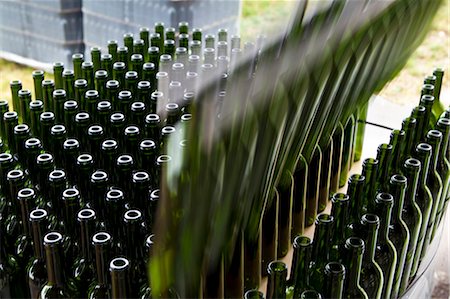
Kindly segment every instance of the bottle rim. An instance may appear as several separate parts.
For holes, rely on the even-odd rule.
[[[58,245],[63,239],[63,237],[61,233],[54,231],[47,233],[44,237],[44,245],[50,246],[54,245]]]
[[[113,259],[112,259],[110,263],[110,271],[124,271],[128,269],[130,264],[130,262],[127,258],[121,257],[117,257]]]
[[[29,219],[31,221],[39,221],[47,217],[48,214],[46,210],[44,209],[36,208],[30,212]]]

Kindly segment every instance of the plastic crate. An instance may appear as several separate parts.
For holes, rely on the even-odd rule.
[[[238,22],[241,6],[240,0],[200,0],[192,1],[155,0],[151,1],[145,0],[106,1],[98,0],[83,0],[83,18],[84,38],[87,49],[93,46],[105,47],[108,40],[115,39],[121,42],[124,33],[129,32],[138,34],[140,27],[148,27],[152,29],[155,22],[163,22],[167,27],[171,26],[177,28],[179,22],[184,21],[189,22],[191,28],[202,28],[205,34],[216,34],[219,28],[227,28],[230,35],[238,33]]]
[[[49,63],[59,60],[66,64],[71,62],[68,52],[76,51],[77,52],[84,51],[82,23],[81,0],[41,0],[37,1],[33,0],[6,0],[0,2],[0,51],[17,55],[34,60],[42,62]]]

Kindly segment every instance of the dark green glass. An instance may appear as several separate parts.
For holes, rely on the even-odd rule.
[[[390,298],[391,295],[395,272],[395,268],[397,261],[397,252],[395,247],[389,237],[390,222],[393,203],[393,196],[388,193],[378,193],[375,200],[375,214],[379,215],[380,223],[380,227],[377,240],[377,244],[375,254],[375,260],[382,270],[384,279],[383,284],[383,288],[381,298]]]
[[[401,279],[406,259],[410,237],[410,233],[406,224],[402,216],[406,190],[407,186],[407,177],[397,174],[391,177],[389,187],[389,191],[392,195],[394,199],[393,210],[389,232],[389,238],[395,246],[397,254],[397,263],[395,267],[395,273],[391,296],[393,298],[397,298],[399,294]]]
[[[325,288],[322,293],[324,294],[324,298],[342,299],[343,294],[344,281],[346,272],[345,267],[341,263],[335,262],[329,262],[325,267],[325,271],[326,279]]]
[[[55,85],[53,80],[43,80],[42,82],[43,94],[44,110],[47,111],[52,111],[53,107],[53,92],[55,88]]]
[[[64,103],[65,103],[67,99],[65,90],[61,89],[57,89],[53,91],[53,106],[52,111],[54,112],[55,116],[55,123],[58,124],[64,124]]]
[[[36,70],[32,72],[32,74],[34,85],[34,94],[35,100],[41,100],[43,99],[42,82],[44,79],[44,71],[42,70]]]
[[[75,53],[77,54],[73,54],[72,57],[73,67],[75,80],[77,80],[81,78],[83,78],[82,73],[82,64],[84,61],[84,55],[79,53]]]
[[[64,127],[65,125],[67,131],[67,135],[70,137],[75,137],[76,132],[75,131],[75,117],[76,115],[79,111],[78,103],[75,101],[71,100],[64,102]]]
[[[201,290],[203,298],[224,298],[224,278],[223,259],[218,259],[218,262],[209,262],[207,267],[205,275],[202,279],[202,290]]]
[[[150,87],[151,91],[154,91],[156,88],[156,79],[155,77],[156,73],[156,69],[154,64],[150,62],[149,63],[145,63],[143,64],[142,73],[142,81],[140,82],[146,82],[146,81],[150,83]]]
[[[153,63],[153,64],[155,67],[155,71],[156,73],[159,69],[160,54],[161,54],[165,53],[159,49],[163,49],[165,48],[161,48],[152,46],[148,50],[149,59],[149,63]]]
[[[121,299],[128,298],[131,290],[129,274],[130,266],[130,262],[127,258],[121,257],[116,258],[112,259],[109,265],[109,269],[111,277],[111,299]]]
[[[67,179],[65,171],[57,169],[50,172],[48,176],[46,188],[48,188],[48,198],[46,198],[48,211],[52,212],[52,216],[56,216],[58,219],[62,219],[62,204],[61,199],[63,195],[64,190],[66,190],[67,186]]]
[[[78,140],[73,138],[69,138],[64,141],[63,146],[63,168],[65,169],[68,179],[68,180],[71,184],[75,183],[76,177],[76,160],[80,153],[80,145]]]
[[[136,93],[138,81],[138,73],[134,71],[127,71],[125,75],[125,90],[126,90],[130,91],[132,96],[134,97],[137,93]]]
[[[117,109],[117,100],[118,94],[120,90],[120,85],[119,81],[115,80],[108,80],[106,84],[106,99],[108,99],[111,104],[113,109]]]
[[[50,145],[47,149],[53,156],[55,160],[55,163],[57,167],[61,167],[63,163],[63,154],[62,156],[63,144],[64,142],[67,137],[67,133],[66,128],[62,125],[53,125],[50,131]]]
[[[348,271],[346,277],[344,284],[343,298],[350,298],[348,299],[361,298],[368,299],[369,297],[360,284],[360,277],[362,261],[365,248],[364,240],[355,237],[351,237],[346,240],[345,244],[343,264]]]
[[[318,292],[314,290],[305,290],[300,296],[299,298],[302,299],[321,299],[323,298],[321,294]]]
[[[357,116],[355,132],[354,151],[354,160],[355,162],[360,160],[362,152],[364,140],[366,124],[367,115],[369,106],[369,101],[366,102],[366,103],[357,109]]]
[[[128,54],[132,49],[131,47],[129,50],[129,48],[125,46],[123,47],[118,47],[117,50],[117,58],[113,65],[118,62],[120,62],[124,63],[125,67],[125,69],[128,64]]]
[[[139,146],[138,163],[138,169],[141,169],[146,171],[151,174],[153,172],[152,170],[154,162],[156,159],[158,151],[157,150],[156,144],[153,140],[149,139],[144,139],[140,142]],[[153,181],[153,179],[151,176],[151,180]]]
[[[126,122],[125,121],[125,116],[123,113],[117,112],[118,113],[113,113],[110,117],[110,128],[109,126],[111,136],[116,139],[121,147],[124,146],[123,141],[123,131],[125,127]]]
[[[426,110],[424,117],[424,123],[423,134],[421,140],[425,140],[427,132],[435,127],[436,121],[432,113],[432,108],[435,101],[435,99],[433,95],[429,94],[423,94],[421,97],[420,101],[420,105],[422,105]],[[428,86],[432,87],[433,86],[429,84],[425,84],[424,87]],[[427,93],[432,93],[434,89],[432,89]],[[424,89],[423,88],[422,93],[424,93]]]
[[[312,260],[310,266],[310,282],[312,287],[317,290],[322,290],[324,287],[324,270],[325,266],[329,261],[331,236],[334,222],[334,217],[330,215],[326,214],[320,214],[316,217],[315,226],[312,254]]]
[[[149,28],[145,27],[141,27],[140,30],[140,39],[143,40],[144,44],[144,61],[148,61],[148,52],[147,50],[150,46],[150,32]]]
[[[69,188],[64,190],[61,197],[62,203],[62,216],[61,228],[64,234],[64,248],[66,252],[66,259],[65,263],[68,267],[68,269],[72,269],[73,265],[73,262],[78,255],[81,249],[80,250],[79,238],[80,240],[78,225],[78,213],[81,207],[81,196],[79,191],[75,188]]]
[[[379,161],[377,174],[376,185],[376,189],[375,187],[376,192],[385,192],[388,190],[389,178],[389,166],[391,165],[393,149],[392,145],[384,143],[379,145],[377,149],[377,160]]]
[[[144,60],[143,55],[139,54],[133,54],[131,57],[131,64],[129,68],[129,70],[137,72],[139,78],[143,77],[142,76],[142,69],[144,62]]]
[[[266,294],[267,299],[286,299],[286,285],[287,269],[286,264],[280,261],[274,261],[269,264],[267,271],[269,275],[268,280]]]
[[[143,127],[145,116],[147,113],[146,109],[146,105],[142,102],[135,102],[131,104],[130,113],[130,124],[135,125],[141,130]]]
[[[294,238],[293,247],[293,256],[292,260],[290,276],[288,281],[286,290],[287,298],[298,298],[303,291],[310,289],[309,276],[309,266],[311,262],[311,257],[313,245],[311,239],[305,236],[298,236]]]
[[[13,111],[9,112],[7,112],[3,114],[3,120],[5,131],[4,143],[9,149],[11,153],[11,154],[15,154],[15,148],[14,131],[14,127],[18,125],[19,118],[17,112]]]
[[[47,228],[48,214],[46,210],[42,209],[35,209],[30,212],[29,216],[29,220],[31,223],[32,228],[33,244],[34,254],[28,265],[27,270],[28,285],[29,287],[31,298],[38,298],[41,289],[47,281],[47,271],[45,267],[45,252],[43,242],[43,236],[46,232]]]
[[[322,152],[319,146],[316,146],[310,161],[309,160],[308,167],[309,165],[308,171],[306,193],[305,221],[305,226],[309,226],[313,224],[315,220],[317,213],[318,204],[319,188],[320,177],[321,171]]]
[[[88,90],[88,85],[86,80],[84,79],[79,79],[74,82],[75,93],[75,101],[78,103],[81,110],[85,110],[86,105],[85,100],[85,95]]]
[[[348,174],[352,161],[352,154],[353,140],[355,124],[355,120],[353,115],[351,115],[346,122],[344,128],[342,154],[341,167],[340,172],[339,187],[343,187],[348,179]]]
[[[124,87],[125,86],[125,82],[126,64],[123,62],[115,62],[113,66],[113,70],[112,77],[113,79],[119,82],[119,85]]]
[[[92,245],[94,246],[95,254],[95,264],[96,274],[95,279],[90,286],[88,294],[88,299],[100,299],[105,298],[105,299],[110,297],[109,284],[109,276],[107,275],[108,267],[108,262],[110,258],[112,243],[112,236],[107,232],[98,232],[92,236]]]
[[[66,92],[67,98],[70,99],[75,99],[75,95],[74,84],[75,80],[74,73],[72,70],[64,70],[63,75],[63,88]]]
[[[436,80],[434,86],[434,93],[435,101],[432,108],[432,112],[433,118],[434,120],[438,120],[440,116],[440,115],[444,109],[442,102],[440,102],[440,96],[443,79],[444,73],[444,69],[442,68],[438,68],[434,69],[433,74],[436,78]]]
[[[424,136],[424,132],[426,132],[426,125],[425,120],[426,118],[427,108],[421,105],[414,107],[411,116],[415,118],[417,122],[415,131],[414,132],[414,139],[413,146],[411,149],[411,154],[413,154],[417,145],[424,140],[425,134]]]
[[[164,42],[164,54],[169,55],[172,57],[175,57],[175,49],[176,49],[175,45],[175,41],[172,39],[166,39]]]
[[[331,197],[330,188],[331,177],[332,165],[333,161],[332,159],[334,147],[333,144],[333,140],[330,135],[328,143],[322,152],[321,170],[320,175],[319,182],[318,205],[318,213],[324,211]]]
[[[401,160],[401,154],[405,144],[405,132],[402,130],[396,130],[398,129],[392,131],[390,135],[390,141],[389,143],[392,147],[392,158],[389,166],[388,175],[391,176],[395,174],[401,173],[402,165],[404,161]]]
[[[108,135],[108,125],[110,117],[112,113],[112,104],[108,101],[101,101],[97,104],[95,116],[96,120],[95,121],[100,124],[103,128],[105,132],[106,135]]]
[[[74,282],[76,286],[77,294],[80,298],[86,298],[88,294],[89,285],[93,278],[94,278],[95,270],[93,262],[93,257],[91,243],[91,239],[95,230],[96,214],[94,210],[90,209],[83,209],[78,212],[77,216],[80,232],[80,243],[81,251],[75,261],[73,266]]]
[[[415,200],[419,207],[422,214],[422,222],[420,226],[420,230],[417,245],[417,249],[414,256],[414,261],[410,276],[413,277],[416,275],[420,261],[425,252],[422,254],[423,249],[428,245],[424,245],[427,235],[428,226],[433,204],[433,198],[430,190],[427,184],[430,161],[432,153],[432,147],[426,143],[421,143],[417,145],[414,155],[420,162],[422,166],[419,177]]]
[[[43,153],[43,154],[38,155],[36,159],[37,179],[37,187],[41,194],[44,198],[46,201],[49,198],[48,193],[49,189],[45,187],[47,186],[47,180],[50,173],[54,169],[55,165],[54,162],[53,157],[51,154],[47,153]]]
[[[378,232],[380,224],[380,221],[378,216],[374,214],[365,214],[361,217],[360,226],[358,229],[358,235],[364,242],[366,246],[365,252],[363,256],[360,278],[360,285],[366,292],[369,298],[381,298],[384,279],[382,270],[375,260],[375,254],[377,243]]]
[[[8,186],[7,175],[10,171],[14,169],[16,162],[11,154],[7,153],[0,153],[0,169],[1,189],[2,193],[4,194],[8,192],[7,187]]]
[[[438,159],[437,170],[443,182],[443,189],[441,198],[439,202],[438,212],[436,218],[438,222],[434,227],[432,234],[432,239],[434,236],[437,228],[442,218],[444,212],[448,203],[447,199],[450,195],[450,163],[446,156],[449,151],[450,127],[450,118],[442,118],[437,121],[436,128],[438,130],[443,134],[442,144],[441,145]]]
[[[114,172],[115,176],[115,185],[126,192],[131,189],[131,185],[132,175],[134,168],[134,161],[133,157],[129,155],[123,154],[118,157],[116,161],[116,171]]]
[[[100,163],[100,168],[106,170],[107,173],[112,174],[114,169],[114,165],[117,158],[118,152],[118,144],[116,140],[112,139],[107,139],[102,142],[101,146]]]
[[[82,154],[77,157],[77,162],[76,166],[77,170],[76,172],[77,176],[77,183],[76,185],[80,192],[83,199],[89,198],[89,194],[90,178],[94,170],[94,161],[92,155],[88,154]]]
[[[106,83],[108,80],[108,75],[107,71],[103,70],[97,70],[95,73],[95,85],[94,83],[95,89],[99,94],[100,99],[106,99]]]
[[[53,63],[53,70],[55,85],[55,89],[64,89],[63,81],[63,77],[62,77],[64,69],[64,64],[61,62],[57,62]]]
[[[131,208],[137,208],[145,213],[146,207],[149,201],[150,191],[150,176],[147,172],[143,171],[138,171],[132,174],[132,187],[131,191],[129,204]]]
[[[97,105],[100,100],[99,94],[97,90],[87,90],[85,94],[84,105],[85,106],[81,108],[84,110],[92,116],[95,115],[96,111]]]
[[[25,149],[25,143],[28,138],[31,137],[31,131],[28,125],[26,124],[21,124],[14,127],[14,150],[17,154],[15,156],[22,165],[24,164],[26,160]]]
[[[48,232],[44,237],[44,244],[46,255],[46,267],[48,275],[48,279],[46,284],[42,288],[40,293],[39,298],[43,299],[58,298],[71,298],[72,296],[66,284],[66,279],[63,267],[62,245],[63,241],[63,237],[60,233],[56,232]]]
[[[210,34],[206,35],[205,36],[205,48],[213,48],[214,50],[215,46],[215,36]]]
[[[133,95],[130,91],[126,90],[123,90],[119,92],[117,102],[117,110],[124,114],[127,119],[130,115],[130,112],[131,104],[133,101]]]
[[[264,299],[264,294],[261,292],[255,289],[256,290],[249,290],[246,292],[245,293],[243,297],[245,299]]]
[[[132,63],[132,56],[136,54],[141,55],[142,60],[143,62],[144,50],[144,45],[145,47],[144,41],[140,39],[135,39],[133,43],[133,53],[131,56],[131,65]]]
[[[88,62],[86,61],[82,63],[82,78],[84,78],[87,82],[88,86],[88,90],[89,88],[91,90],[95,88],[94,83],[94,66],[92,62]]]
[[[25,141],[25,153],[26,157],[23,166],[27,169],[29,174],[30,174],[31,181],[35,183],[37,182],[36,175],[37,175],[36,170],[36,164],[35,164],[37,156],[43,152],[42,145],[41,141],[39,139],[35,138],[29,138],[29,139]]]
[[[159,34],[161,39],[160,44],[158,47],[162,50],[163,50],[164,40],[165,34],[165,28],[164,23],[158,22],[160,23],[155,23],[154,28],[154,32]]]
[[[361,209],[363,214],[368,212],[373,211],[375,198],[378,191],[377,188],[377,183],[379,166],[380,164],[378,159],[368,158],[363,161],[363,165],[362,174],[365,178],[365,181],[362,198],[362,205]]]
[[[202,29],[198,28],[193,28],[192,31],[192,39],[198,41],[202,42]]]
[[[262,231],[261,235],[262,241],[261,266],[261,272],[263,276],[269,275],[268,268],[269,264],[277,258],[278,225],[278,217],[280,202],[279,194],[275,190],[271,199],[267,201],[266,206],[263,213],[262,220]]]
[[[442,139],[443,137],[441,132],[437,130],[430,130],[427,134],[425,141],[432,146],[432,151],[430,159],[430,164],[428,173],[427,178],[427,185],[431,193],[433,199],[433,203],[429,220],[423,248],[421,258],[423,258],[431,241],[432,230],[433,231],[436,224],[436,217],[439,209],[440,201],[442,195],[443,189],[443,182],[437,170],[440,148],[442,144]]]
[[[7,100],[0,100],[0,138],[5,140],[7,139],[6,136],[5,127],[3,121],[3,114],[9,111],[9,105]]]
[[[124,48],[125,46],[128,50],[127,56],[127,60],[122,62],[128,63],[127,64],[127,66],[130,62],[131,56],[133,51],[134,37],[132,33],[125,33],[123,36],[123,40]]]
[[[258,289],[260,285],[261,279],[261,254],[262,248],[261,227],[260,225],[258,233],[256,236],[250,236],[244,232],[244,290],[246,291],[252,289]]]
[[[108,53],[112,56],[112,61],[113,63],[117,61],[117,56],[118,42],[115,40],[109,40],[107,44],[108,49]]]
[[[306,193],[307,189],[308,165],[304,157],[300,156],[298,164],[293,176],[294,180],[293,199],[292,214],[292,218],[291,239],[295,239],[295,236],[303,234],[304,230],[305,222]]]
[[[155,47],[159,48],[161,45],[161,36],[160,34],[155,32],[155,33],[150,34],[150,45],[151,47]]]
[[[333,141],[333,145],[332,166],[330,178],[330,191],[335,193],[339,189],[340,173],[341,166],[342,162],[342,154],[344,138],[344,129],[341,123],[339,122],[334,131],[332,135]]]
[[[105,213],[108,215],[123,215],[125,211],[125,200],[123,191],[119,189],[111,189],[106,193],[105,202]],[[110,232],[113,238],[114,247],[117,248],[118,243],[120,243],[122,234],[121,233],[123,224],[122,223],[122,217],[105,217],[105,225],[106,229]]]
[[[346,239],[347,229],[347,223],[349,219],[349,214],[350,198],[348,195],[341,193],[335,193],[332,197],[332,203],[331,214],[334,219],[333,228],[333,232],[330,242],[331,246],[330,251],[330,261],[342,262],[342,258],[341,254],[343,251],[343,247]]]
[[[414,142],[414,136],[417,124],[417,120],[412,117],[408,117],[403,120],[402,125],[402,129],[405,133],[404,144],[402,148],[400,156],[403,164],[406,159],[411,158],[411,154],[413,153],[415,147]]]
[[[39,125],[40,115],[43,113],[44,109],[44,103],[40,100],[35,100],[30,103],[30,121],[29,125],[30,125],[32,131],[32,135],[38,137],[40,136],[40,129],[41,129]]]
[[[9,188],[9,192],[5,192],[6,197],[8,201],[10,208],[10,212],[20,218],[21,213],[21,209],[17,199],[18,194],[21,189],[25,187],[26,177],[24,171],[17,169],[13,169],[7,173],[7,180]],[[21,262],[18,260],[19,264]]]
[[[355,235],[355,232],[358,228],[361,218],[365,213],[363,210],[363,193],[366,179],[365,176],[357,174],[353,174],[349,179],[348,183],[347,194],[349,196],[350,204],[348,223],[346,236],[349,237]]]
[[[10,81],[10,85],[12,104],[12,110],[15,111],[19,111],[20,107],[20,101],[18,95],[19,90],[23,89],[22,88],[22,82],[19,80],[12,80],[14,81]]]
[[[159,115],[158,114],[150,113],[145,117],[144,132],[144,136],[152,140],[157,144],[161,143],[160,142],[160,128],[161,124]]]
[[[79,141],[81,150],[85,151],[89,150],[88,149],[87,130],[92,121],[89,113],[85,112],[80,112],[75,115],[75,136],[78,140]]]
[[[93,68],[94,74],[97,70],[101,69],[101,48],[97,47],[92,47],[90,50],[92,65],[93,63]]]
[[[141,102],[145,104],[145,106],[148,106],[150,103],[151,87],[151,83],[148,81],[139,81],[137,85],[137,91],[136,100]]]
[[[277,187],[277,189],[279,196],[278,226],[277,258],[282,258],[288,253],[291,242],[292,213],[294,180],[293,177],[289,171],[286,171],[283,175],[283,177]],[[183,117],[188,116],[190,117],[190,114],[184,114]]]
[[[99,156],[101,145],[105,137],[105,133],[103,127],[99,125],[92,125],[88,127],[87,133],[88,137],[87,136],[88,142],[88,148],[94,159],[97,160],[100,158]]]
[[[113,61],[113,56],[110,54],[102,54],[101,57],[101,70],[102,70],[106,71],[108,76],[108,80],[111,79],[112,79],[113,65],[113,63],[116,61]]]
[[[161,55],[159,61],[159,72],[169,73],[171,71],[172,65],[172,57],[171,55],[166,53]],[[158,89],[160,88],[158,85]]]

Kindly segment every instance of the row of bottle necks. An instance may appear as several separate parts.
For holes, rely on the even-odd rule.
[[[55,81],[44,80],[42,71],[33,72],[36,100],[31,102],[31,92],[23,90],[19,81],[11,82],[14,108],[19,107],[17,115],[10,111],[6,120],[15,119],[11,123],[3,122],[2,135],[6,144],[5,148],[13,151],[17,160],[27,149],[26,142],[30,132],[40,140],[29,141],[29,146],[38,143],[49,153],[57,168],[64,168],[68,177],[77,172],[77,166],[83,169],[84,160],[97,161],[105,171],[100,171],[100,177],[115,174],[109,181],[118,184],[129,181],[116,176],[116,170],[122,167],[122,162],[136,164],[136,170],[155,163],[155,158],[164,152],[164,138],[177,130],[173,126],[177,121],[188,122],[190,118],[189,105],[194,98],[196,84],[187,83],[193,78],[198,79],[198,73],[207,72],[211,67],[225,70],[228,62],[227,55],[215,55],[214,42],[204,49],[204,65],[200,67],[200,54],[191,48],[191,56],[186,56],[186,51],[180,42],[180,48],[160,56],[154,47],[147,52],[157,54],[158,58],[145,58],[145,53],[139,54],[139,47],[133,47],[133,54],[109,61],[113,57],[119,57],[119,51],[109,50],[110,54],[99,55],[99,49],[92,49],[92,63],[84,62],[82,55],[74,55],[74,72],[67,70],[60,64],[55,64]],[[303,232],[304,225],[312,225],[317,212],[321,212],[327,203],[330,191],[335,192],[337,187],[345,184],[352,161],[360,156],[366,107],[364,107],[336,129],[328,145],[324,148],[317,147],[313,156],[309,161],[302,160],[294,176],[294,200],[284,200],[287,188],[280,188],[278,228],[274,230],[272,225],[264,225],[272,222],[267,220],[273,209],[266,209],[263,225],[263,232],[278,232],[262,234],[261,240],[268,234],[270,241],[277,235],[276,246],[263,246],[269,257],[254,263],[250,257],[262,249],[253,246],[252,241],[245,240],[246,246],[246,274],[241,277],[243,284],[225,288],[224,295],[231,297],[241,297],[244,289],[249,289],[258,285],[261,274],[266,274],[268,261],[284,255],[289,245],[290,236],[294,236]],[[156,104],[166,103],[167,119],[161,122],[156,112]],[[150,191],[158,186],[158,175],[152,174],[156,169],[146,169],[150,180]],[[88,170],[85,176],[80,175],[80,191],[90,186],[86,179],[90,177]],[[230,57],[241,54],[235,38]],[[218,34],[222,49],[216,52],[225,51],[226,40]],[[182,104],[169,103],[173,99],[178,99],[185,91]],[[226,85],[226,75],[217,90],[224,92]],[[65,152],[72,146],[77,149],[77,144],[80,149],[71,155]],[[74,159],[78,154],[89,151],[91,156]],[[122,152],[127,153],[120,163],[115,158]],[[248,43],[243,51],[254,51],[254,46]],[[423,110],[416,108],[417,120],[421,119]],[[106,148],[116,148],[110,155],[105,154]],[[37,182],[35,190],[40,194],[39,185],[47,182]],[[15,130],[19,122],[29,123],[28,129],[22,124]],[[435,76],[435,87],[443,77]],[[167,155],[156,166],[170,159]],[[77,182],[77,178],[68,178],[68,182]],[[214,291],[206,289],[205,297]],[[34,160],[34,155],[27,165],[33,165]],[[400,141],[405,133],[398,132]],[[273,254],[273,248],[278,249],[279,254]],[[176,56],[176,62],[172,63],[171,58]],[[97,90],[88,91],[93,85]],[[143,136],[148,139],[139,142]],[[66,157],[73,157],[68,163]],[[261,265],[257,271],[254,265]],[[186,146],[184,141],[179,147]],[[0,107],[6,107],[3,101]],[[105,157],[114,157],[105,161]],[[291,219],[286,226],[286,219]],[[212,286],[221,284],[208,283]],[[138,82],[140,77],[145,81]],[[218,298],[223,293],[219,291]],[[142,42],[136,41],[137,46]],[[95,202],[91,207],[95,209]],[[222,96],[219,92],[218,99]]]

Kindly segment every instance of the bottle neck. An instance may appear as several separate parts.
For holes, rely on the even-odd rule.
[[[355,223],[359,221],[360,217],[362,214],[362,201],[364,182],[360,183],[349,183],[348,187],[347,194],[349,197],[350,202],[350,206],[349,213],[350,219],[349,223]]]
[[[362,207],[361,208],[364,213],[367,210],[371,210],[374,205],[373,204],[376,194],[377,178],[378,168],[376,165],[372,165],[372,167],[367,167],[363,168],[362,175],[366,178],[364,186],[363,195]]]
[[[99,285],[106,285],[108,280],[107,279],[107,267],[109,260],[108,261],[109,255],[109,251],[106,245],[107,244],[96,244],[95,247],[96,270],[97,276],[97,281]]]
[[[404,134],[397,134],[393,136],[391,144],[392,146],[392,157],[390,162],[389,171],[389,176],[399,172],[401,168],[402,163],[401,158],[401,152],[402,144],[404,144]]]
[[[439,158],[441,143],[442,142],[436,141],[435,141],[432,143],[429,144],[432,145],[433,149],[431,158],[430,169],[428,170],[433,171],[437,171],[437,167]]]
[[[293,258],[292,278],[290,283],[295,285],[294,297],[297,298],[295,294],[301,294],[301,292],[307,289],[309,285],[309,266],[311,261],[311,257],[312,245],[304,246],[294,249]]]
[[[30,237],[30,224],[28,216],[29,216],[30,212],[29,204],[28,199],[24,199],[26,198],[19,200],[20,204],[21,211],[22,227],[22,234],[28,237]]]
[[[65,282],[63,272],[63,266],[61,262],[61,254],[60,250],[61,250],[59,245],[55,245],[51,246],[47,246],[45,250],[46,252],[46,262],[48,277],[48,284],[53,286],[57,286],[62,288]]]
[[[80,235],[81,247],[82,251],[81,254],[82,258],[83,258],[88,261],[91,261],[92,257],[90,243],[90,238],[92,229],[93,221],[89,220],[83,220],[85,221],[80,221]]]
[[[388,235],[390,222],[391,212],[392,207],[386,204],[377,204],[376,207],[376,214],[379,215],[380,221],[380,225],[378,233],[378,243],[386,243],[388,239]]]
[[[378,228],[376,224],[369,224],[364,227],[366,236],[364,240],[365,242],[366,247],[366,251],[364,255],[363,256],[363,260],[365,264],[370,263],[374,261],[376,248],[378,232]]]
[[[445,130],[441,131],[443,135],[442,143],[441,144],[439,153],[438,157],[438,161],[441,163],[444,163],[444,159],[446,156],[449,150],[448,145],[449,145],[450,133],[449,131],[443,131]]]
[[[419,158],[422,167],[420,172],[419,173],[418,186],[422,187],[420,188],[425,188],[427,180],[430,163],[430,157],[431,156],[427,155]]]
[[[406,191],[406,185],[395,184],[391,184],[390,187],[389,192],[393,195],[394,199],[393,206],[393,214],[391,219],[393,224],[399,223],[401,220],[401,216],[403,211],[403,207],[405,199]]]
[[[405,193],[405,200],[404,202],[405,206],[413,206],[415,203],[415,197],[418,185],[419,179],[419,170],[416,170],[410,169],[405,171],[405,175],[407,179],[408,182]]]
[[[273,273],[269,273],[268,281],[267,286],[267,299],[273,299],[286,298],[286,275],[287,271],[286,270],[281,272],[275,271]]]
[[[331,214],[334,219],[333,229],[333,233],[331,237],[332,245],[340,244],[344,242],[345,238],[347,223],[349,212],[349,205],[348,201],[336,201],[338,202],[333,202],[332,207]]]
[[[43,238],[42,232],[45,231],[45,224],[41,221],[33,221],[32,224],[33,243],[34,247],[34,256],[35,258],[40,260],[44,260],[45,256],[45,250],[42,242]]]
[[[320,222],[316,223],[315,232],[313,242],[313,247],[312,258],[316,263],[319,267],[323,266],[328,262],[329,258],[329,245],[331,229],[332,223],[328,222]]]
[[[360,273],[361,271],[362,259],[363,253],[357,250],[358,249],[353,249],[349,254],[348,259],[346,264],[348,271],[347,290],[354,290],[359,288]]]
[[[385,149],[381,150],[377,158],[379,161],[379,169],[377,172],[377,181],[378,189],[382,192],[388,191],[387,190],[387,185],[389,178],[389,167],[391,163],[392,157],[392,148],[390,149]]]
[[[112,298],[128,298],[128,289],[127,291],[128,283],[128,275],[127,270],[123,270],[117,271],[113,270],[112,272],[111,270],[111,282]]]

